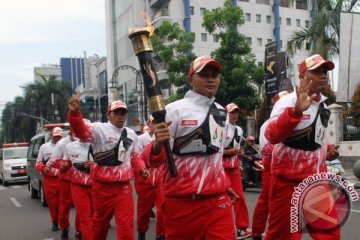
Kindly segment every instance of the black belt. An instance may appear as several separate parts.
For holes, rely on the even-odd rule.
[[[78,170],[88,174],[90,173],[90,169],[85,167],[85,164],[81,163],[76,163],[72,165]]]

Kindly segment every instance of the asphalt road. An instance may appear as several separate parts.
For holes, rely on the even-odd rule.
[[[6,187],[0,186],[0,240],[56,240],[60,239],[61,231],[53,232],[51,231],[50,216],[47,208],[42,207],[39,199],[31,199],[27,188],[27,184],[18,184],[16,183]],[[351,240],[356,240],[360,239],[359,229],[360,223],[360,201],[353,202],[353,204],[350,217],[342,228],[342,239]],[[245,192],[251,223],[252,217],[254,207],[260,191],[250,189]],[[150,227],[147,236],[149,240],[155,239],[155,235],[154,231],[155,227],[155,221],[151,220],[150,223]],[[73,222],[74,224],[74,208],[71,211],[71,218],[70,239],[73,239],[74,233]],[[112,228],[109,229],[108,239],[111,240],[115,239],[115,224],[112,220]],[[303,239],[311,239],[305,232]],[[135,232],[135,239],[137,237]]]

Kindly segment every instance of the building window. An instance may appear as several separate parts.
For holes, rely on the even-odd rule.
[[[307,0],[296,0],[296,9],[300,9],[305,10],[309,9],[307,7]]]
[[[207,33],[201,33],[201,41],[203,42],[207,42]]]
[[[261,67],[263,67],[263,62],[259,61],[261,62],[258,62],[258,66]]]
[[[219,35],[215,34],[213,36],[213,42],[214,42],[218,43],[219,41]]]
[[[249,0],[240,0],[238,1],[245,2],[249,2]]]
[[[203,16],[206,9],[207,8],[200,8],[200,15]]]
[[[261,15],[260,14],[256,14],[256,22],[261,23]]]
[[[257,38],[257,45],[261,47],[262,45],[262,38]]]
[[[291,18],[286,18],[286,24],[287,26],[291,26]]]
[[[301,27],[301,23],[300,19],[296,19],[296,27]]]
[[[247,22],[251,22],[251,14],[250,13],[246,13],[245,16]]]
[[[283,18],[279,17],[279,25],[282,25],[282,19]]]
[[[261,4],[271,5],[270,4],[270,0],[256,0],[256,3]]]
[[[272,39],[267,39],[267,44],[271,43],[272,41]]]
[[[310,27],[310,21],[309,20],[305,20],[305,26],[306,28]]]
[[[252,38],[250,37],[246,37],[246,40],[249,46],[250,45],[251,47],[252,43]]]
[[[192,6],[190,6],[190,15],[194,15],[194,7]]]
[[[289,8],[290,7],[289,0],[280,0],[280,5],[281,7],[285,7]]]
[[[266,22],[269,24],[271,24],[271,15],[267,15],[266,18]]]

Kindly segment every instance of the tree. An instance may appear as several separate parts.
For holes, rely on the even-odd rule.
[[[356,89],[352,98],[352,104],[350,110],[350,114],[352,115],[355,122],[354,123],[355,126],[360,127],[360,85],[358,85]]]
[[[232,5],[231,0],[226,0],[222,8],[218,8],[211,10],[207,10],[204,12],[202,25],[208,33],[217,36],[220,42],[220,47],[214,50],[211,54],[213,58],[220,62],[222,66],[222,70],[221,85],[216,97],[218,102],[223,105],[233,102],[249,112],[255,109],[259,102],[258,92],[257,90],[264,82],[265,76],[264,69],[255,65],[255,57],[244,35],[240,34],[237,29],[238,26],[244,24],[244,15],[242,9]]]
[[[296,49],[304,48],[310,51],[311,55],[317,53],[323,56],[325,59],[337,57],[339,54],[340,21],[340,12],[357,12],[359,8],[360,2],[357,0],[317,0],[317,7],[318,11],[312,24],[308,27],[295,32],[293,34],[287,44],[287,49],[289,53],[293,55],[296,51]]]
[[[171,23],[166,21],[156,30],[155,34],[151,38],[152,44],[156,55],[155,58],[159,57],[162,62],[166,63],[167,67],[167,73],[169,82],[177,87],[178,87],[177,94],[171,97],[170,101],[173,101],[177,99],[182,98],[185,93],[189,88],[187,84],[186,78],[190,62],[194,60],[196,57],[191,51],[193,48],[193,44],[195,40],[195,33],[188,33],[181,29],[178,23]]]

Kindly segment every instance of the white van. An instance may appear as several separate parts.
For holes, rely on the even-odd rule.
[[[3,148],[0,149],[0,178],[4,186],[8,185],[9,182],[23,181],[27,181],[27,149],[28,151],[27,143],[6,143],[8,144],[3,144]]]

